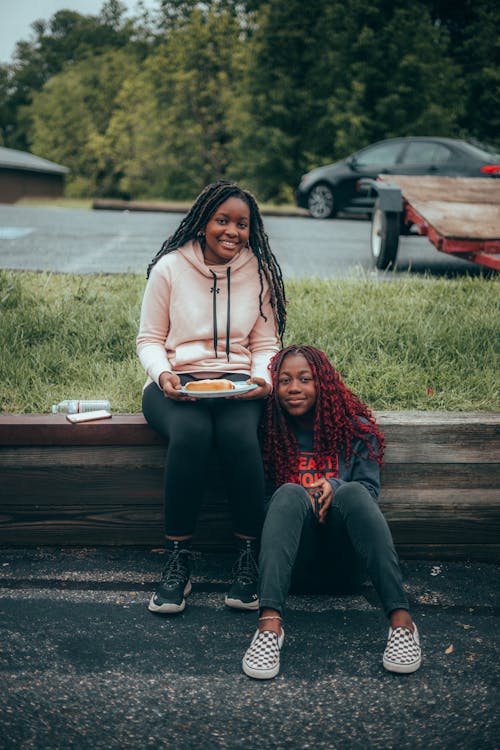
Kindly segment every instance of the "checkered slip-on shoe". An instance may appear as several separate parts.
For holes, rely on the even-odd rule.
[[[383,666],[389,671],[399,673],[410,673],[418,670],[421,665],[422,660],[422,656],[418,631],[415,625],[414,632],[405,627],[390,628],[389,631],[387,645],[383,655]]]
[[[282,628],[280,636],[271,631],[265,631],[259,632],[258,629],[254,635],[251,643],[243,658],[242,665],[243,671],[249,676],[256,679],[270,679],[274,677],[279,673],[280,665],[280,653],[284,640],[284,632]]]

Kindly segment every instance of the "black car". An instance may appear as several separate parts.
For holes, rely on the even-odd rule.
[[[433,137],[403,137],[381,141],[365,148],[338,162],[317,168],[303,175],[296,191],[296,199],[299,206],[308,209],[311,216],[320,219],[332,217],[339,211],[355,214],[370,214],[375,200],[375,192],[366,189],[361,178],[375,178],[380,174],[421,175],[481,177],[500,177],[500,155],[461,140]]]

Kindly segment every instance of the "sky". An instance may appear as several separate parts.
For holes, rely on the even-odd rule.
[[[31,23],[39,19],[48,20],[59,10],[68,9],[76,11],[84,15],[98,15],[105,0],[0,0],[0,63],[11,63],[16,42],[22,40],[28,40],[32,37]],[[131,11],[136,10],[136,0],[122,0],[123,4]],[[146,8],[158,8],[158,0],[145,0],[144,4]]]

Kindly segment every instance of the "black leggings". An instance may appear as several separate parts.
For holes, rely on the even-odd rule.
[[[259,537],[263,518],[264,474],[257,432],[264,404],[264,400],[202,399],[195,402],[179,402],[166,398],[154,382],[144,389],[142,403],[144,416],[149,424],[168,440],[164,480],[165,536],[192,536],[206,485],[209,466],[215,450],[232,513],[234,532],[245,537]]]

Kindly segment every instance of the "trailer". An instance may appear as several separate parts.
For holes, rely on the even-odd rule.
[[[417,233],[428,238],[438,251],[499,271],[500,267],[500,180],[495,178],[477,178],[381,175],[375,180],[364,180],[364,187],[374,190],[377,195],[372,215],[370,246],[373,262],[378,269],[395,269],[400,236]]]

